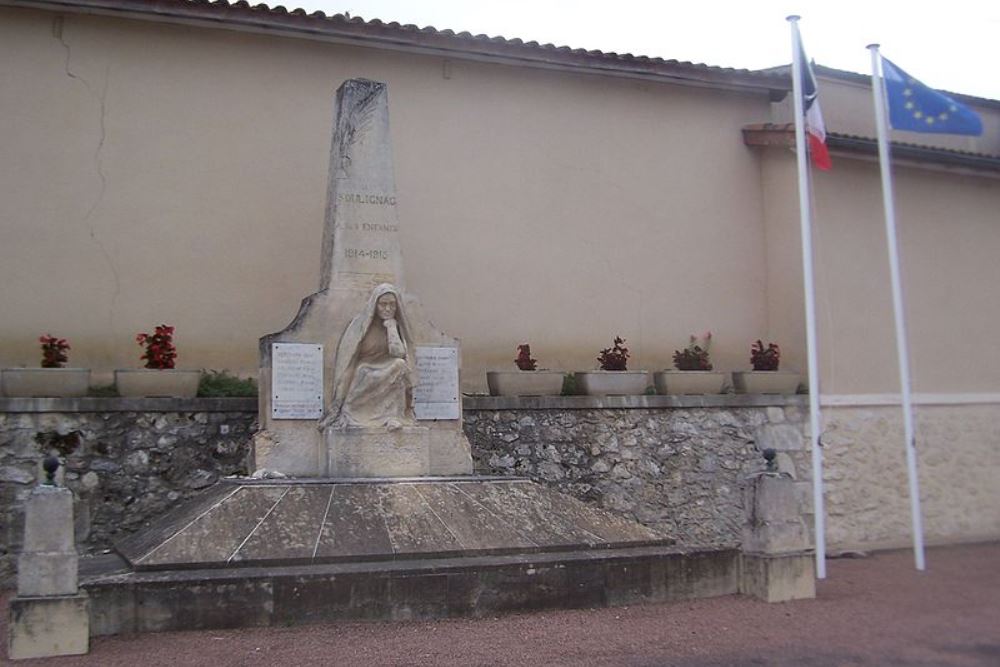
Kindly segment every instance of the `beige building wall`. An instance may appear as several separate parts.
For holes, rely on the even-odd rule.
[[[465,389],[483,391],[485,368],[512,367],[515,344],[529,341],[542,366],[569,370],[595,367],[595,354],[617,334],[627,338],[635,368],[664,368],[690,333],[712,329],[717,369],[747,368],[748,346],[757,337],[781,343],[785,367],[806,369],[799,226],[794,154],[786,149],[748,149],[739,133],[745,124],[782,119],[764,95],[553,71],[222,30],[0,8],[0,366],[35,365],[42,332],[70,338],[72,363],[104,373],[140,364],[134,335],[163,322],[176,325],[181,367],[256,372],[258,337],[286,326],[302,298],[317,289],[334,91],[349,76],[388,82],[406,280],[438,327],[462,340]],[[930,539],[971,539],[1000,536],[994,487],[1000,438],[995,426],[1000,382],[1000,306],[993,278],[1000,249],[1000,188],[994,176],[898,164],[896,174],[898,216],[915,391],[923,393],[917,431]],[[909,540],[898,408],[890,404],[898,386],[878,168],[873,160],[834,154],[834,171],[815,175],[815,235],[820,367],[826,419],[831,546],[899,545]],[[867,89],[822,80],[830,130],[870,136]],[[956,147],[996,153],[1000,112],[985,107],[988,138]]]
[[[930,167],[899,167],[894,169],[897,229],[914,391],[923,392],[991,393],[1000,390],[1000,343],[994,333],[1000,325],[1000,298],[994,282],[996,256],[1000,256],[1000,228],[995,211],[1000,210],[1000,181],[995,176],[947,171]],[[836,154],[832,171],[814,173],[813,238],[815,263],[817,330],[822,394],[877,394],[899,392],[894,323],[880,179],[877,162]],[[768,149],[762,159],[768,246],[768,313],[776,339],[799,342],[805,338],[799,217],[794,157],[790,150]],[[804,349],[793,344],[787,353],[789,363],[805,368]]]
[[[985,540],[1000,537],[1000,494],[994,481],[1000,474],[1000,348],[996,335],[1000,306],[994,278],[1000,249],[1000,182],[995,175],[926,165],[898,164],[893,168],[899,245],[915,401],[917,465],[925,539],[930,543]],[[824,493],[828,550],[908,547],[912,536],[892,302],[879,167],[873,159],[834,152],[831,172],[812,172],[817,327],[823,422]],[[764,204],[768,246],[768,318],[776,339],[799,342],[805,338],[798,200],[794,152],[771,147],[761,151]],[[804,348],[796,344],[786,350],[788,362],[805,368]]]
[[[180,366],[254,370],[258,336],[280,329],[294,317],[300,299],[317,288],[334,90],[347,77],[367,77],[388,82],[404,257],[410,290],[420,297],[438,326],[463,340],[466,389],[483,389],[486,367],[511,367],[516,343],[529,342],[544,367],[593,368],[597,352],[619,334],[627,339],[635,367],[663,368],[691,332],[715,332],[715,360],[721,369],[744,365],[750,340],[767,334],[765,252],[758,158],[739,138],[742,125],[769,115],[767,96],[484,63],[228,31],[5,8],[0,13],[0,117],[5,118],[0,203],[4,225],[0,281],[5,285],[0,326],[0,365],[35,365],[38,335],[48,332],[71,339],[71,363],[105,371],[139,364],[135,334],[165,322],[176,326]]]

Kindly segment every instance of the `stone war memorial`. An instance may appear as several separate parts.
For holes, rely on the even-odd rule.
[[[255,442],[256,465],[262,476],[275,473],[297,477],[384,477],[471,474],[472,466],[469,444],[461,430],[461,398],[459,388],[459,343],[433,327],[415,297],[407,293],[400,249],[386,85],[372,81],[352,80],[339,89],[330,167],[328,197],[323,237],[320,290],[303,300],[299,313],[285,330],[260,339],[260,417],[262,429]]]
[[[681,544],[671,532],[598,507],[526,477],[475,475],[471,445],[463,428],[459,341],[436,328],[407,286],[401,252],[391,144],[387,85],[351,78],[337,90],[319,290],[303,299],[295,319],[284,329],[260,338],[259,428],[252,436],[254,475],[226,477],[114,545],[114,553],[81,560],[78,592],[75,572],[56,592],[64,597],[25,605],[62,605],[69,613],[89,615],[89,635],[270,625],[350,619],[394,619],[493,614],[510,610],[611,605],[746,593],[772,602],[814,596],[810,537],[800,484],[776,466],[747,478],[743,506],[725,521],[742,529],[743,548]],[[51,559],[77,563],[71,544]],[[71,650],[86,650],[85,636]]]

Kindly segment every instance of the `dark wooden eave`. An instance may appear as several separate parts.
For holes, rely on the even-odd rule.
[[[1000,173],[1000,156],[984,154],[898,142],[891,142],[890,146],[893,159],[913,163],[930,164],[982,171]],[[766,123],[750,125],[742,128],[744,143],[749,146],[766,146],[795,147],[795,124],[778,124]],[[878,144],[875,138],[827,132],[826,143],[831,152],[878,158]]]

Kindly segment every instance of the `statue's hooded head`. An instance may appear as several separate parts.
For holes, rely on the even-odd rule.
[[[403,305],[401,293],[393,284],[383,283],[376,286],[369,298],[366,310],[370,312],[372,318],[377,318],[382,320],[389,319],[403,320],[402,311]]]

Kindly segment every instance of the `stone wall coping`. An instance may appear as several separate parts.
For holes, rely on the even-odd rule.
[[[132,398],[110,397],[48,398],[24,398],[6,397],[0,399],[0,413],[77,413],[124,412],[256,412],[258,408],[258,398]]]
[[[463,410],[562,410],[607,409],[720,408],[801,406],[808,404],[808,395],[748,394],[721,394],[717,395],[645,395],[623,396],[463,396]],[[105,412],[257,412],[258,402],[256,398],[122,398],[118,397],[42,398],[26,398],[0,397],[0,413],[80,413]]]
[[[651,395],[609,396],[463,396],[463,406],[464,410],[571,410],[594,409],[652,409],[675,408],[736,408],[802,406],[808,405],[808,395],[750,394],[719,394],[715,395]]]

